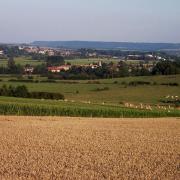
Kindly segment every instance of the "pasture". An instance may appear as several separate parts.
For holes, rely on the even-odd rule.
[[[114,62],[112,63],[116,64],[121,60],[123,59],[108,58],[84,58],[80,59],[76,58],[76,59],[65,60],[66,63],[71,63],[73,65],[85,65],[89,64],[98,63],[101,61],[101,62],[105,63],[109,64],[107,63]],[[138,63],[143,62],[143,60],[126,60],[126,63],[129,64],[140,64]],[[154,62],[150,61],[148,62],[151,64]]]
[[[0,119],[0,171],[0,178],[3,179],[140,179],[179,179],[179,154],[180,144],[179,142],[180,122],[178,118],[158,119],[106,119],[50,117],[20,117],[2,116]]]
[[[112,62],[116,64],[117,63],[119,62],[119,59],[115,59],[111,58],[110,59],[102,58],[104,59],[100,58],[85,58],[79,59],[81,58],[77,58],[75,59],[71,59],[69,60],[65,59],[65,63],[71,63],[73,65],[86,65],[94,63],[99,63],[97,62],[101,61],[105,63],[109,63]],[[14,58],[16,64],[19,64],[23,66],[27,64],[29,64],[33,66],[35,66],[45,63],[45,61],[41,60],[35,60],[30,57],[21,56],[19,57]],[[8,60],[6,59],[0,59],[0,66],[5,66],[6,68]],[[137,63],[137,61],[129,61],[129,63]]]
[[[26,66],[24,65],[28,64],[32,66],[36,66],[44,63],[44,61],[38,60],[34,60],[30,57],[26,57],[23,56],[19,57],[14,58],[14,60],[16,64],[21,64],[19,65]],[[6,67],[8,62],[8,60],[6,59],[0,59],[0,66],[2,66]]]
[[[64,94],[66,99],[73,100],[77,102],[86,101],[91,101],[92,103],[96,103],[103,104],[101,103],[112,104],[116,104],[114,105],[120,104],[123,102],[136,103],[155,104],[159,104],[161,99],[168,95],[175,96],[180,96],[180,86],[175,86],[161,85],[164,83],[180,83],[180,75],[166,76],[158,76],[136,77],[130,77],[113,79],[95,80],[81,80],[83,81],[75,80],[77,81],[71,80],[66,81],[62,80],[57,80],[53,83],[49,83],[45,77],[34,76],[34,81],[41,81],[39,82],[32,82],[20,81],[23,79],[27,79],[27,77],[23,77],[19,82],[17,77],[9,76],[0,75],[1,82],[0,80],[0,86],[4,85],[3,84],[16,86],[19,85],[26,85],[30,91],[37,91],[56,92]],[[127,84],[134,81],[147,82],[151,83],[148,85],[143,85],[131,86]],[[17,81],[13,82],[8,80],[16,78]]]
[[[65,60],[66,63],[71,63],[73,65],[86,65],[94,63],[98,63],[100,61],[105,63],[109,63],[112,62],[116,64],[118,63],[120,59],[116,59],[110,58],[109,59],[105,58],[86,58],[80,59],[76,58],[78,59]]]
[[[96,63],[98,64],[100,61],[104,63],[105,63],[109,64],[107,63],[114,62],[112,63],[117,64],[120,60],[121,59],[117,59],[109,58],[110,59],[104,58],[85,58],[79,59],[81,58],[76,58],[74,59],[65,59],[65,63],[70,63],[72,65],[86,65]],[[16,64],[21,64],[19,65],[26,66],[24,65],[28,64],[32,66],[35,66],[40,65],[45,63],[45,61],[43,60],[35,60],[30,57],[31,56],[27,57],[29,56],[22,56],[18,57],[15,57],[14,59]],[[0,66],[7,67],[8,61],[8,59],[0,59]],[[127,60],[126,63],[129,64],[137,64],[143,61],[137,60]]]

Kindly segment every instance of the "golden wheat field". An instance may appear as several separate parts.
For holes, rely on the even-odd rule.
[[[180,179],[180,119],[176,118],[152,119],[108,119],[86,118],[40,117],[20,117],[0,116],[0,179],[80,179],[84,180],[89,179],[149,179],[164,179],[162,180]]]

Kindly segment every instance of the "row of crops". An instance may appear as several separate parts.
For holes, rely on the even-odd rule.
[[[180,111],[176,110],[170,111],[172,112],[164,111],[159,111],[155,110],[151,111],[147,110],[141,110],[124,108],[118,107],[119,108],[110,107],[96,106],[92,105],[86,106],[79,106],[74,104],[74,106],[73,107],[71,103],[68,107],[68,103],[67,102],[66,106],[60,105],[37,104],[31,103],[32,104],[24,103],[13,103],[0,101],[0,115],[17,115],[22,116],[20,115],[35,116],[61,116],[82,117],[110,117],[114,118],[125,117],[133,118],[144,117],[180,117]]]

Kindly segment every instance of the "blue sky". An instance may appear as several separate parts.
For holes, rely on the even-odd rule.
[[[180,42],[180,0],[0,0],[0,42],[31,42],[35,40],[74,40],[119,41],[142,42]]]

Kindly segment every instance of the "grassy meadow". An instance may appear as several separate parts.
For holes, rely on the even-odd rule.
[[[111,58],[110,59],[104,58],[85,58],[79,59],[81,58],[77,58],[75,59],[71,59],[69,60],[65,59],[65,63],[71,63],[73,65],[86,65],[94,63],[98,63],[100,61],[106,63],[114,62],[112,63],[117,64],[119,61],[119,59],[115,59]],[[27,64],[29,64],[33,66],[36,66],[41,64],[45,62],[46,61],[40,60],[35,60],[30,57],[26,57],[22,56],[20,57],[18,57],[14,58],[16,64],[19,64],[23,66]],[[6,59],[0,59],[0,66],[2,66],[6,67],[7,65],[8,60]],[[132,60],[128,60],[127,63],[130,64],[138,63],[141,61]]]
[[[99,63],[97,62],[101,61],[105,63],[109,63],[111,62],[115,63],[117,63],[120,61],[117,59],[112,59],[114,58],[109,59],[103,58],[104,59],[100,58],[86,58],[80,59],[76,58],[78,59],[65,60],[66,63],[71,63],[73,65],[85,65],[95,63]],[[16,64],[19,64],[25,66],[23,65],[29,64],[33,66],[39,65],[45,62],[46,61],[40,60],[35,60],[30,57],[27,57],[22,56],[18,57],[15,57],[14,59]],[[0,59],[0,66],[7,66],[7,64],[8,60],[6,59]],[[133,61],[136,63],[137,63],[137,61]],[[129,62],[131,62],[130,60]]]
[[[175,76],[165,76],[143,77],[132,77],[112,79],[101,80],[87,81],[89,80],[75,81],[71,80],[67,81],[63,81],[59,80],[54,83],[43,82],[48,79],[36,76],[35,75],[34,82],[38,80],[42,82],[37,83],[29,82],[10,82],[9,79],[16,79],[16,77],[10,76],[0,76],[1,81],[0,82],[0,86],[4,85],[3,84],[16,86],[19,85],[26,85],[30,91],[37,91],[56,92],[64,94],[66,99],[80,102],[81,101],[90,101],[93,103],[99,103],[118,104],[123,102],[138,103],[158,104],[160,100],[164,97],[168,95],[176,96],[180,96],[180,86],[170,86],[160,85],[163,83],[180,83],[180,75]],[[128,83],[133,81],[143,81],[150,82],[152,85],[140,85],[134,86],[124,85],[124,83],[128,84]],[[107,88],[107,90],[103,90],[103,88]],[[25,76],[24,79],[28,79]],[[100,91],[97,90],[100,89]]]
[[[23,57],[18,57],[14,58],[16,64],[21,64],[19,65],[26,66],[24,65],[29,64],[33,66],[36,66],[41,64],[45,62],[44,61],[38,60],[34,60],[30,57],[25,57],[21,56]],[[6,59],[0,59],[0,66],[2,66],[6,67],[8,62],[8,60]]]
[[[180,116],[180,111],[175,109],[171,110],[160,110],[155,107],[158,104],[164,105],[159,101],[167,95],[176,96],[180,96],[180,86],[173,86],[161,85],[164,83],[176,83],[180,82],[180,75],[176,76],[165,76],[143,77],[133,77],[90,81],[84,80],[73,81],[71,80],[65,81],[59,80],[49,83],[46,78],[35,76],[33,79],[34,82],[22,82],[22,80],[27,80],[26,76],[20,79],[10,76],[0,76],[0,86],[5,84],[15,86],[22,85],[26,85],[30,91],[38,91],[62,93],[65,97],[65,101],[47,100],[39,100],[8,97],[0,97],[0,114],[25,115],[37,115],[47,116],[45,115],[70,116],[95,117],[169,117]],[[152,111],[138,108],[125,108],[124,103],[132,103],[139,106],[141,104],[151,105],[153,107]],[[134,81],[143,81],[151,83],[148,85],[144,85],[130,86],[128,83]],[[17,80],[15,82],[8,81],[13,78]]]
[[[87,59],[83,58],[85,59],[79,59],[65,60],[66,63],[71,63],[73,65],[85,65],[94,63],[98,63],[100,61],[104,63],[108,63],[113,62],[115,64],[117,64],[120,60],[121,59],[108,58],[110,59],[106,58],[85,58]],[[141,60],[127,60],[126,63],[129,64],[138,64],[143,61]],[[151,62],[150,62],[148,63],[153,63]]]
[[[101,59],[103,58],[85,58],[87,59],[83,58],[85,59],[79,59],[65,60],[66,63],[71,63],[73,65],[85,65],[95,63],[99,63],[97,62],[101,61],[105,63],[108,63],[112,62],[116,64],[117,63],[119,62],[119,59],[115,59],[111,58],[109,59],[105,58]]]

